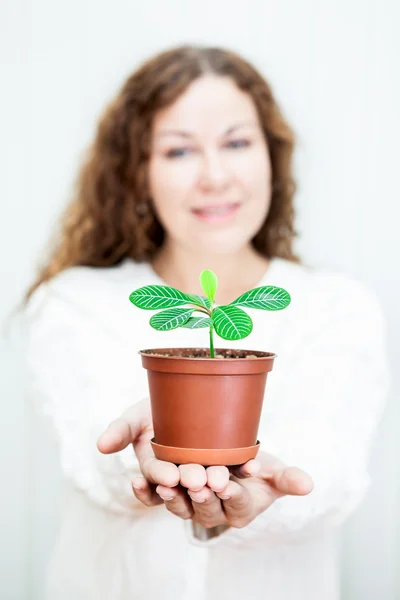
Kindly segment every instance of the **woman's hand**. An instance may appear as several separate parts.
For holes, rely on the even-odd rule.
[[[150,444],[153,432],[150,408],[147,401],[142,401],[130,408],[118,419],[111,424],[98,440],[98,449],[105,454],[118,452],[132,443],[144,478],[138,478],[132,482],[133,491],[137,499],[147,506],[153,506],[164,502],[168,510],[183,519],[191,518],[207,528],[224,525],[240,528],[248,524],[257,516],[268,508],[276,499],[285,495],[306,495],[312,491],[313,485],[311,477],[303,471],[294,467],[287,467],[279,460],[262,452],[258,454],[257,459],[249,461],[239,467],[231,468],[216,466],[205,468],[200,465],[176,465],[156,459]]]
[[[102,453],[107,454],[118,452],[132,444],[144,478],[137,478],[132,482],[133,492],[138,500],[147,506],[153,506],[165,502],[166,506],[170,511],[184,519],[190,519],[194,514],[192,503],[187,491],[194,493],[205,488],[215,492],[223,490],[229,482],[229,470],[225,467],[210,467],[206,469],[200,465],[180,465],[179,467],[174,464],[156,459],[149,441],[154,437],[150,408],[148,400],[144,400],[132,406],[116,420],[110,424],[106,431],[100,437],[97,444],[98,448]]]
[[[188,491],[192,501],[192,506],[194,511],[193,520],[208,528],[223,525],[239,528],[246,526],[261,513],[270,507],[275,500],[285,495],[296,495],[300,496],[309,494],[313,488],[313,483],[311,477],[303,471],[295,467],[288,467],[274,457],[263,452],[259,452],[257,458],[246,463],[240,467],[230,468],[230,479],[226,487],[221,491],[216,493],[206,486],[201,490],[197,492]]]

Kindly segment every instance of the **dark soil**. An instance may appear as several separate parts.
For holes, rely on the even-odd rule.
[[[209,349],[187,348],[180,348],[176,349],[165,349],[143,350],[142,353],[149,354],[153,356],[163,356],[179,358],[190,358],[197,359],[210,358],[209,353]],[[254,351],[227,349],[223,349],[215,348],[215,359],[251,359],[270,357],[273,353]]]

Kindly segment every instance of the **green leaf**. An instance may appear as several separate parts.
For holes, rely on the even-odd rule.
[[[208,270],[204,270],[200,275],[200,282],[203,290],[212,304],[214,301],[218,282],[217,277],[212,271]]]
[[[211,308],[211,303],[209,299],[203,296],[190,294],[190,298],[192,299],[193,303],[199,306],[206,308],[208,310],[212,309]]]
[[[174,308],[172,309],[163,311],[152,316],[150,320],[150,325],[155,329],[159,331],[169,331],[175,329],[184,325],[190,318],[193,312],[194,308]]]
[[[140,288],[131,293],[129,297],[130,301],[136,306],[142,309],[153,310],[178,306],[191,302],[190,297],[177,289],[166,286],[152,285],[148,285]]]
[[[202,317],[192,317],[182,326],[185,328],[196,329],[210,327],[213,325],[213,320],[210,318],[206,316]]]
[[[285,309],[290,304],[291,300],[290,294],[283,288],[272,286],[262,286],[244,293],[231,303],[230,306],[242,306],[250,308],[268,310],[273,311]]]
[[[241,309],[231,305],[217,307],[212,314],[216,333],[222,338],[228,340],[239,340],[248,336],[251,332],[253,328],[253,322],[246,312]]]

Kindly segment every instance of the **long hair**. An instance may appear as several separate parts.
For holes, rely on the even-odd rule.
[[[96,135],[78,175],[74,194],[62,217],[47,259],[27,294],[27,299],[41,283],[47,281],[68,267],[79,265],[104,267],[116,265],[127,257],[139,262],[151,260],[163,243],[164,229],[151,208],[147,178],[152,120],[156,113],[174,102],[194,80],[207,73],[230,77],[240,89],[250,95],[256,107],[269,151],[272,169],[272,185],[270,209],[265,221],[252,241],[254,248],[267,258],[275,256],[298,262],[292,247],[295,236],[293,200],[295,185],[292,175],[292,159],[294,144],[294,135],[281,113],[269,85],[256,69],[235,53],[218,48],[183,46],[162,53],[147,61],[127,79],[116,97],[106,109],[98,124]],[[142,210],[143,206],[150,207],[147,211]]]

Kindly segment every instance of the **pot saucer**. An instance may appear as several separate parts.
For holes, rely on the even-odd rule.
[[[241,448],[224,449],[207,449],[185,448],[173,447],[157,444],[153,438],[150,443],[157,459],[178,464],[199,464],[203,466],[230,466],[243,464],[249,460],[255,458],[260,448],[260,442],[253,446]]]

